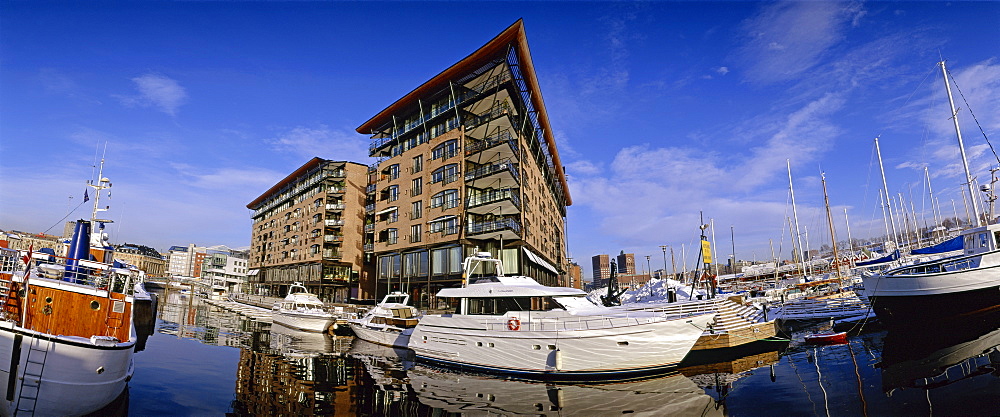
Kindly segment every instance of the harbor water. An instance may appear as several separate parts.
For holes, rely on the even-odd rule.
[[[413,361],[412,352],[375,345],[349,337],[305,333],[251,319],[210,304],[197,297],[169,291],[159,294],[156,325],[135,357],[136,370],[128,390],[106,414],[141,416],[282,416],[327,415],[361,416],[542,415],[604,416],[625,414],[667,416],[835,416],[1000,415],[1000,315],[967,317],[946,326],[905,329],[861,329],[844,344],[816,346],[800,342],[808,328],[789,334],[790,343],[758,342],[726,355],[690,355],[675,372],[633,381],[587,384],[560,384],[512,380],[430,367]]]

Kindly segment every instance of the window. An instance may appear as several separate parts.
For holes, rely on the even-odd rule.
[[[457,207],[459,202],[458,191],[454,189],[449,189],[435,194],[431,199],[431,207],[434,208],[439,207],[450,208]]]
[[[458,164],[450,164],[434,170],[431,177],[431,183],[443,182],[446,184],[454,181],[457,179],[458,171]]]
[[[412,172],[414,173],[421,172],[422,170],[423,164],[423,160],[422,155],[419,155],[415,157],[414,156],[413,161]]]
[[[449,158],[458,154],[458,143],[457,139],[453,139],[445,142],[439,145],[432,150],[432,160],[439,159],[445,159]]]
[[[431,233],[441,233],[444,235],[456,234],[458,231],[458,221],[456,216],[443,216],[429,222]]]
[[[320,208],[322,205],[323,200],[321,197],[320,199],[316,199],[314,202],[314,207],[316,208]]]
[[[456,274],[461,273],[462,263],[462,249],[460,246],[450,247],[451,248],[437,249],[433,250],[431,254],[432,268],[432,275]]]
[[[395,201],[398,199],[398,186],[394,185],[388,187],[382,191],[382,200]]]
[[[394,180],[399,178],[399,164],[393,164],[388,167],[383,172],[388,178],[389,181]]]
[[[420,195],[422,192],[422,179],[418,177],[412,180],[411,195],[414,196]]]
[[[415,243],[416,242],[421,242],[422,238],[422,225],[419,224],[411,226],[410,241]]]
[[[320,222],[321,220],[321,215],[319,214],[315,214],[313,217],[313,224],[316,224]]]
[[[418,219],[422,217],[422,201],[412,202],[411,215],[410,219]]]

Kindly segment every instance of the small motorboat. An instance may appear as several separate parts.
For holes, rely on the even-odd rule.
[[[805,336],[805,343],[810,344],[841,344],[847,342],[847,332],[840,332],[826,331],[824,332],[813,333]]]

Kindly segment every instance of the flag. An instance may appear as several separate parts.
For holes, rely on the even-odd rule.
[[[33,244],[31,244],[26,255],[22,257],[22,261],[27,265],[31,261],[32,257],[33,249]]]
[[[85,190],[85,193],[83,201],[85,202],[89,201],[89,196],[88,191],[90,190]]]

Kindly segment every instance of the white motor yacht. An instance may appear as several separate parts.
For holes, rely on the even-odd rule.
[[[380,303],[368,311],[365,315],[358,319],[349,320],[348,324],[358,338],[377,344],[395,347],[406,348],[408,344],[413,329],[417,324],[421,314],[416,308],[408,305],[409,295],[404,293],[393,292],[386,295]]]
[[[686,356],[707,326],[715,317],[714,313],[675,315],[654,312],[617,310],[594,304],[586,298],[587,293],[575,288],[542,286],[532,278],[521,276],[504,276],[501,260],[490,258],[490,253],[480,253],[465,260],[463,267],[467,278],[471,272],[488,270],[491,265],[497,276],[484,276],[461,288],[443,288],[436,297],[455,299],[458,305],[456,313],[423,316],[413,331],[408,344],[420,361],[480,371],[532,378],[557,379],[611,379],[639,374],[657,373],[674,367]]]
[[[298,281],[289,287],[289,292],[285,299],[274,304],[272,315],[273,322],[295,329],[314,332],[325,332],[335,321],[335,316],[326,310],[323,302],[315,295],[311,293]]]

